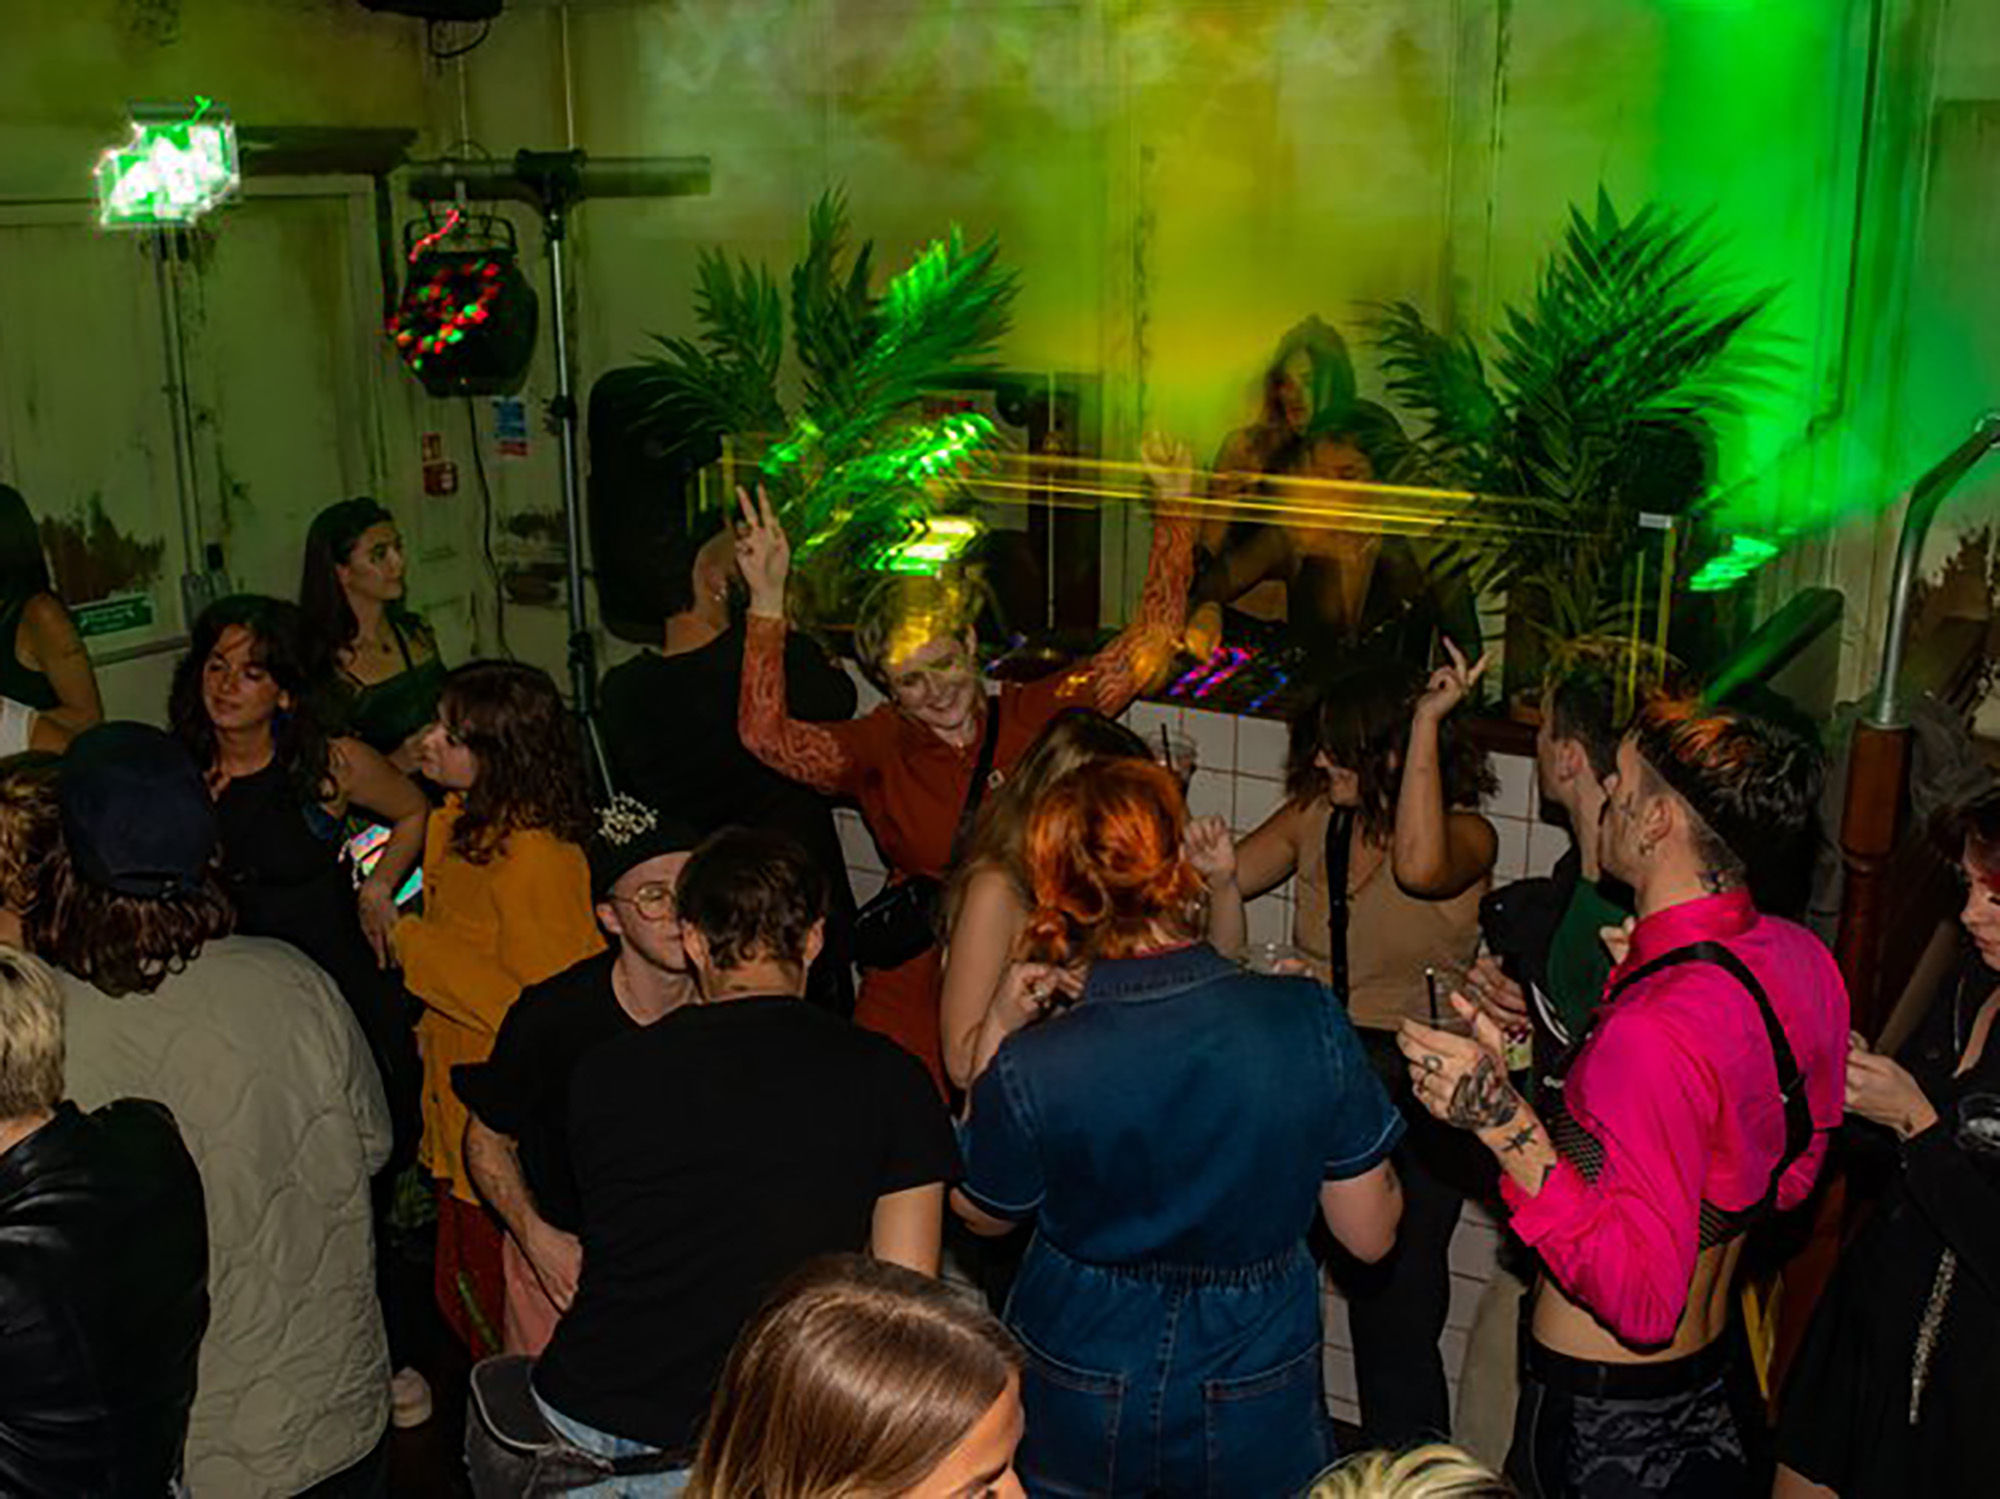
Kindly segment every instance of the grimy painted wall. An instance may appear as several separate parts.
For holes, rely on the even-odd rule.
[[[425,53],[470,41],[471,31],[370,14],[349,0],[10,0],[28,19],[0,72],[0,466],[44,512],[86,517],[93,498],[123,532],[168,542],[161,569],[175,573],[212,541],[238,584],[288,590],[305,517],[328,499],[368,489],[395,506],[415,541],[416,602],[439,613],[453,651],[498,647],[495,581],[483,554],[485,471],[500,565],[526,549],[507,522],[557,505],[555,451],[538,418],[552,387],[545,354],[529,379],[527,456],[498,449],[490,404],[428,401],[385,356],[366,185],[343,179],[263,184],[210,221],[179,276],[186,326],[162,329],[155,272],[133,244],[89,229],[84,174],[132,99],[214,96],[246,124],[409,125],[421,156],[579,146],[599,156],[707,154],[714,177],[705,197],[585,203],[575,215],[573,312],[579,386],[644,352],[648,333],[689,333],[695,251],[708,243],[788,267],[814,195],[843,185],[856,227],[893,266],[951,221],[999,240],[1024,280],[1007,365],[1097,382],[1106,454],[1127,456],[1148,426],[1181,432],[1204,452],[1246,414],[1262,362],[1286,327],[1315,311],[1361,342],[1367,304],[1407,298],[1441,324],[1487,339],[1504,304],[1525,294],[1571,203],[1656,201],[1709,219],[1743,285],[1784,287],[1771,319],[1792,368],[1723,439],[1728,516],[1746,529],[1795,534],[1763,592],[1828,581],[1849,591],[1843,674],[1850,689],[1871,670],[1894,493],[2000,392],[1988,286],[1969,270],[2000,236],[1968,172],[2000,70],[2000,19],[1971,0],[1047,0],[512,0],[481,46],[450,62]],[[178,485],[158,408],[169,342],[183,347],[198,439]],[[507,648],[558,668],[560,611],[516,604],[504,609]],[[1107,611],[1134,588],[1144,521],[1120,515],[1108,528]],[[425,498],[417,481],[425,432],[459,465],[457,494]],[[1992,482],[1954,500],[1941,547],[1985,513]],[[157,639],[177,631],[177,579],[168,578]],[[539,275],[540,236],[525,215],[516,220]],[[120,670],[152,692],[159,675],[143,662]],[[1381,375],[1360,348],[1364,391],[1378,394]]]

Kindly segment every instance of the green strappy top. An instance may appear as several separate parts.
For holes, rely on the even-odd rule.
[[[348,680],[352,691],[347,710],[347,732],[383,754],[392,753],[411,735],[433,722],[446,669],[436,652],[421,661],[414,661],[403,629],[392,622],[391,628],[404,662],[404,670],[382,681],[364,685]]]

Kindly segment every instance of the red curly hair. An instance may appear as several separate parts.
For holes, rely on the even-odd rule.
[[[1135,760],[1102,760],[1087,764],[1062,777],[1046,792],[1029,825],[1026,852],[1034,902],[1022,944],[1027,957],[1052,962],[1131,956],[1161,929],[1188,940],[1198,935],[1203,881],[1186,856],[1183,839],[1186,811],[1177,778],[1163,766]]]

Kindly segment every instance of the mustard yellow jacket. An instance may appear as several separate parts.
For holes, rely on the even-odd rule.
[[[426,1006],[416,1031],[424,1066],[422,1164],[459,1199],[472,1203],[478,1197],[464,1166],[462,1143],[468,1114],[451,1087],[452,1066],[487,1060],[504,1015],[523,988],[548,978],[604,948],[591,902],[587,862],[582,849],[543,830],[515,831],[487,864],[474,864],[451,852],[451,833],[460,809],[456,796],[430,815],[423,864],[424,914],[401,920],[393,931],[407,986]]]

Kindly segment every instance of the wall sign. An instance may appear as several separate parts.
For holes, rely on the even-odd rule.
[[[89,638],[150,626],[155,618],[154,604],[150,593],[131,593],[71,606],[70,613],[80,636]]]

